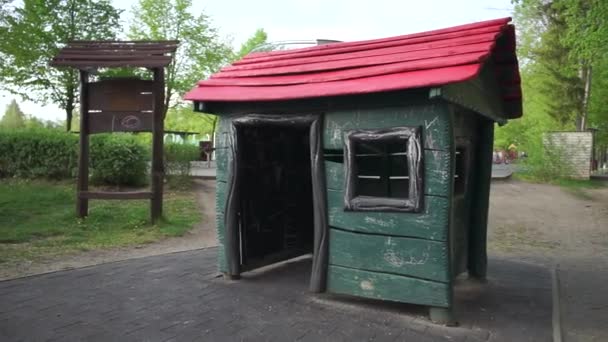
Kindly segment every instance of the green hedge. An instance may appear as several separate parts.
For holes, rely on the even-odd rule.
[[[78,135],[55,130],[41,129],[29,130],[0,130],[0,177],[38,178],[61,179],[75,177],[77,168]],[[147,181],[147,162],[149,158],[149,149],[130,134],[100,134],[91,136],[90,149],[90,175],[93,182],[116,185],[140,185]]]
[[[200,152],[198,146],[185,144],[173,143],[165,144],[164,149],[165,169],[168,175],[172,175],[189,176],[190,170],[190,162],[198,159]]]
[[[198,159],[200,152],[198,146],[185,144],[174,143],[164,144],[164,159],[166,176],[170,187],[181,189],[186,189],[192,186],[191,182],[190,173],[191,167],[190,162]]]

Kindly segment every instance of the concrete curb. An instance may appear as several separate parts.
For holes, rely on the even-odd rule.
[[[560,299],[560,290],[558,268],[559,270],[559,263],[552,268],[552,299],[553,305],[552,316],[553,338],[553,342],[562,342],[561,314]]]

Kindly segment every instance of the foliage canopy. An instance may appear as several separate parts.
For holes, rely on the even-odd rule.
[[[3,6],[0,15],[0,73],[0,87],[27,100],[43,104],[51,102],[57,105],[66,112],[66,130],[70,130],[71,117],[77,102],[78,74],[72,69],[58,69],[49,67],[48,63],[65,43],[72,40],[114,39],[120,28],[119,22],[120,12],[112,6],[109,0],[49,0],[45,1],[31,0],[24,0],[19,4],[15,1],[0,0]]]

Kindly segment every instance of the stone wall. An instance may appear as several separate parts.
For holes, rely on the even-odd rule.
[[[593,137],[591,132],[553,132],[544,134],[543,139],[545,146],[554,151],[559,151],[562,161],[566,166],[572,178],[583,179],[590,179],[590,173],[592,153]]]

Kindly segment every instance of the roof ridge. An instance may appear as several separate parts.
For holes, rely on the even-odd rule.
[[[351,68],[338,69],[319,72],[279,75],[261,76],[257,77],[219,78],[213,78],[206,80],[203,84],[207,86],[237,85],[246,86],[287,85],[313,83],[319,83],[360,78],[411,71],[432,69],[453,66],[479,63],[489,56],[489,51],[477,52],[460,54],[447,57],[439,57],[435,59],[422,59],[418,60]],[[349,73],[344,73],[347,69]]]
[[[492,47],[494,41],[489,41],[484,43],[472,44],[468,44],[463,46],[476,46],[471,49],[464,49],[460,46],[460,51],[454,50],[458,47],[446,47],[442,53],[431,54],[437,50],[435,49],[421,50],[429,52],[427,54],[413,53],[408,52],[378,56],[374,60],[367,57],[360,57],[351,59],[332,61],[319,61],[315,63],[301,64],[291,66],[240,71],[231,71],[223,72],[211,76],[211,79],[226,78],[238,78],[264,76],[271,76],[304,74],[316,72],[364,68],[370,66],[385,65],[401,63],[412,63],[420,60],[431,61],[437,59],[487,51]],[[352,61],[360,62],[353,65]],[[351,62],[347,64],[344,62]]]
[[[186,100],[231,102],[236,101],[279,101],[360,94],[436,86],[465,81],[479,76],[483,65],[494,64],[499,94],[512,117],[521,116],[521,89],[515,45],[515,27],[509,23],[510,18],[503,18],[449,28],[375,40],[323,45],[318,47],[285,51],[278,53],[257,53],[223,69],[206,80],[198,82],[197,86],[184,96]],[[509,99],[518,102],[508,103]]]
[[[265,52],[258,52],[247,55],[242,59],[242,61],[255,59],[265,57],[284,55],[297,54],[303,52],[321,51],[331,50],[335,48],[339,48],[378,43],[404,40],[416,38],[422,38],[431,36],[458,32],[494,26],[502,27],[503,26],[511,21],[511,17],[506,17],[497,19],[483,21],[446,28],[414,33],[403,35],[384,38],[347,42],[332,43],[315,46],[296,49]]]

